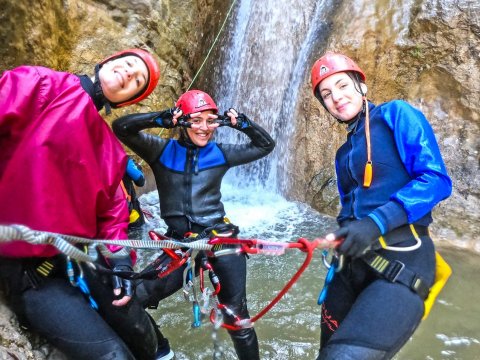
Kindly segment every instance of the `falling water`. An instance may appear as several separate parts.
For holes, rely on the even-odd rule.
[[[318,41],[324,38],[325,21],[332,7],[329,0],[316,1],[312,0],[303,1],[301,6],[294,0],[279,1],[275,0],[258,1],[250,0],[241,0],[227,30],[227,37],[222,48],[222,55],[226,58],[218,64],[215,80],[218,104],[221,109],[236,108],[254,119],[268,130],[277,143],[274,152],[266,158],[235,170],[231,172],[228,181],[240,185],[251,184],[264,187],[284,194],[289,184],[285,176],[289,158],[290,142],[295,130],[295,107],[299,90],[306,78],[309,57]],[[226,142],[245,141],[244,136],[233,131],[219,131],[218,140]]]

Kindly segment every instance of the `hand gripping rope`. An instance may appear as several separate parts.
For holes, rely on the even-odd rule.
[[[222,324],[221,326],[230,330],[238,330],[243,328],[250,327],[276,305],[300,277],[311,261],[315,248],[325,249],[337,247],[339,241],[329,241],[318,238],[312,241],[302,238],[295,242],[272,242],[253,239],[241,239],[218,236],[190,241],[192,239],[184,239],[188,242],[176,241],[154,233],[149,233],[154,241],[140,240],[111,240],[89,239],[53,233],[32,230],[22,225],[4,226],[0,225],[0,242],[4,242],[16,240],[23,240],[33,244],[51,244],[68,256],[77,260],[91,263],[98,258],[97,247],[104,257],[113,257],[124,256],[129,253],[123,248],[123,254],[109,252],[107,245],[116,245],[134,248],[162,250],[172,258],[172,265],[160,266],[146,273],[124,272],[115,272],[115,275],[131,279],[141,278],[164,277],[185,263],[193,250],[203,250],[208,252],[210,256],[218,256],[243,253],[250,254],[279,255],[284,254],[286,249],[298,249],[306,253],[305,261],[274,299],[257,314],[249,319],[241,319],[234,314],[229,314],[235,320],[234,324]],[[88,255],[74,246],[78,243],[88,244]],[[210,319],[214,324],[218,323],[214,310],[210,315]],[[229,315],[227,307],[217,303],[218,308]],[[220,284],[213,281],[215,289],[214,294],[220,292]],[[170,249],[184,249],[187,248],[186,255]],[[95,264],[97,270],[108,272],[109,270],[100,268]],[[207,266],[206,270],[210,270]]]

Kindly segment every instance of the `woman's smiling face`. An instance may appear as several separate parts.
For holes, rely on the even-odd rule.
[[[128,55],[109,61],[102,66],[99,71],[99,78],[104,95],[111,103],[117,103],[125,101],[131,98],[143,90],[148,80],[149,73],[145,63],[144,63],[142,59],[136,56]]]
[[[196,116],[189,119],[189,123],[191,123],[191,127],[186,129],[188,135],[193,144],[197,146],[202,147],[206,146],[211,139],[216,129],[220,125],[215,121],[216,117],[213,111],[209,110],[200,113]]]
[[[355,118],[362,109],[363,103],[363,97],[358,88],[358,86],[350,76],[345,72],[339,72],[341,73],[336,73],[324,79],[319,85],[319,93],[328,111],[336,118],[344,122],[348,122]],[[363,83],[359,86],[365,86]]]

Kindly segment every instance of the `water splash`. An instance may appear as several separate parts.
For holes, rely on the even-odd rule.
[[[324,236],[328,229],[332,229],[335,225],[334,219],[320,214],[309,206],[302,203],[287,201],[281,195],[271,192],[266,192],[260,188],[238,191],[234,184],[227,183],[222,186],[222,193],[227,194],[222,198],[227,216],[231,222],[240,227],[240,237],[247,238],[252,237],[270,241],[294,241],[301,237],[309,237],[314,238]],[[147,213],[146,219],[148,223],[148,229],[152,228],[162,233],[166,233],[166,225],[159,215],[159,200],[157,191],[153,191],[147,194],[140,196],[139,200],[143,211]]]

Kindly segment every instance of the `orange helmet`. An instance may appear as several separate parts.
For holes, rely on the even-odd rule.
[[[200,90],[189,90],[180,96],[176,103],[176,107],[183,111],[184,116],[192,113],[210,110],[214,111],[214,113],[218,113],[218,109],[213,99],[206,93]]]
[[[327,52],[315,62],[312,68],[311,74],[311,78],[312,88],[315,95],[316,95],[317,88],[321,81],[330,76],[336,73],[343,72],[352,71],[358,73],[362,81],[365,82],[366,78],[364,73],[353,60],[346,56],[338,53],[331,52]]]
[[[118,103],[111,103],[112,108],[116,108],[125,106],[140,102],[142,100],[151,94],[154,89],[158,83],[160,76],[160,69],[158,63],[155,59],[152,54],[142,49],[127,49],[114,54],[108,57],[99,63],[100,67],[109,61],[119,58],[127,56],[136,56],[140,58],[145,64],[147,68],[148,72],[148,78],[147,82],[145,86],[139,93],[135,95],[131,98],[125,101]]]

